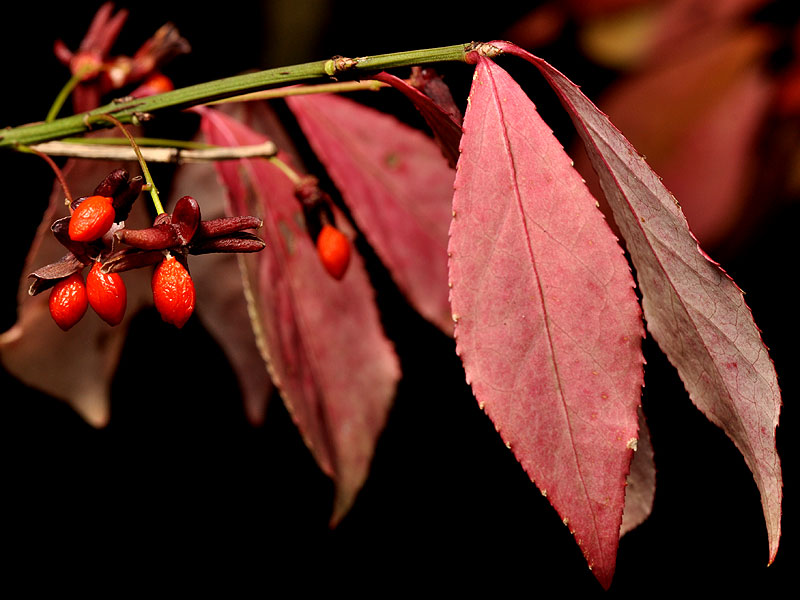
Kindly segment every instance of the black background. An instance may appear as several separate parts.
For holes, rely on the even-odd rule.
[[[136,316],[112,390],[111,423],[103,430],[92,429],[64,403],[23,386],[0,368],[0,435],[3,451],[2,544],[14,558],[6,562],[2,586],[19,577],[34,582],[64,565],[71,574],[61,581],[91,590],[112,573],[110,590],[161,577],[180,589],[221,579],[236,587],[243,580],[266,592],[317,588],[383,595],[398,588],[458,592],[485,585],[496,596],[511,590],[530,596],[542,591],[601,593],[571,536],[505,447],[471,395],[452,344],[408,307],[366,247],[386,331],[401,357],[404,375],[389,422],[378,444],[371,475],[351,512],[334,532],[327,528],[333,486],[318,470],[277,396],[271,400],[265,425],[255,428],[245,421],[235,377],[222,354],[195,318],[180,331],[162,323],[152,309]],[[775,564],[766,569],[767,542],[759,498],[753,479],[733,444],[694,409],[674,372],[648,338],[644,406],[653,435],[659,484],[652,518],[621,541],[612,594],[640,594],[660,590],[737,590],[752,586],[777,592],[797,560],[794,429],[797,425],[793,281],[797,255],[793,242],[798,213],[796,204],[776,213],[723,263],[743,290],[775,361],[785,401],[778,437],[785,479],[784,538]],[[351,56],[499,38],[519,15],[512,10],[471,12],[445,4],[406,2],[404,12],[386,18],[367,3],[333,2],[319,30],[274,27],[275,6],[235,0],[216,5],[182,2],[137,2],[114,51],[129,54],[164,21],[173,21],[193,46],[193,54],[178,59],[165,70],[180,86],[256,68],[340,55]],[[52,55],[52,41],[58,36],[75,49],[99,3],[67,3],[46,8],[28,3],[6,24],[0,38],[4,80],[0,126],[41,120],[68,74]],[[4,277],[0,278],[0,330],[14,324],[16,288],[24,255],[53,185],[50,170],[32,157],[2,153]],[[568,36],[540,53],[584,87],[590,97],[611,81],[613,74],[586,63]],[[558,135],[570,136],[553,96],[522,67],[519,75]],[[467,67],[445,69],[457,95],[464,99],[471,76]],[[297,48],[284,42],[310,35],[312,41]],[[156,373],[150,360],[154,351],[164,358]],[[412,109],[397,107],[406,118],[415,119]]]

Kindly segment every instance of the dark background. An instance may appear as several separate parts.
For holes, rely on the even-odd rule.
[[[471,395],[451,342],[408,308],[367,247],[367,253],[387,334],[395,343],[405,372],[389,422],[378,444],[371,474],[351,513],[334,532],[327,528],[333,489],[318,470],[277,396],[271,400],[265,425],[253,428],[244,418],[236,380],[223,355],[195,318],[180,331],[162,323],[153,309],[136,316],[112,390],[111,423],[102,431],[91,428],[64,403],[23,386],[0,368],[0,435],[3,451],[2,543],[14,558],[6,562],[4,580],[41,575],[66,565],[71,583],[92,589],[106,573],[120,574],[109,589],[166,574],[173,586],[194,586],[216,578],[251,581],[261,590],[279,592],[284,581],[298,591],[319,587],[381,596],[395,589],[458,592],[485,585],[497,596],[511,590],[601,593],[572,537],[505,447]],[[776,365],[785,401],[778,438],[785,480],[784,537],[775,565],[766,569],[767,541],[758,493],[752,477],[733,444],[693,408],[676,375],[650,339],[645,342],[646,382],[643,401],[655,445],[658,485],[653,517],[621,541],[612,595],[662,590],[721,591],[750,587],[777,592],[797,560],[795,435],[797,378],[794,367],[796,250],[793,242],[798,213],[796,202],[775,213],[722,264],[744,290]],[[130,53],[163,22],[172,20],[193,46],[193,54],[178,58],[165,70],[179,86],[259,68],[340,55],[352,56],[500,38],[521,14],[511,9],[468,11],[449,3],[405,2],[406,12],[386,17],[361,2],[326,2],[327,17],[289,20],[279,3],[231,1],[201,8],[197,2],[136,2],[113,53]],[[77,46],[99,3],[23,4],[0,38],[4,78],[0,127],[41,120],[68,74],[52,55],[52,41],[60,36],[71,49]],[[34,158],[4,152],[0,168],[3,184],[3,276],[0,280],[0,331],[12,326],[15,318],[15,295],[25,253],[53,185],[50,170]],[[614,73],[591,64],[579,54],[568,29],[563,39],[537,52],[581,84],[591,98],[613,79]],[[502,63],[519,76],[546,119],[566,142],[571,134],[553,96],[523,67]],[[444,69],[457,97],[465,99],[471,75],[464,65]],[[163,356],[163,381],[156,382],[148,355],[155,347]],[[398,106],[402,116],[414,120],[413,110]]]

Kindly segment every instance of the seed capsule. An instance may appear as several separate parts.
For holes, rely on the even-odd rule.
[[[111,326],[118,325],[123,319],[127,303],[127,291],[124,282],[118,273],[102,273],[100,263],[95,262],[87,276],[86,289],[89,303],[98,315]]]
[[[56,323],[62,330],[66,331],[76,324],[83,316],[87,310],[88,304],[86,289],[80,272],[77,272],[60,281],[52,288],[49,298],[49,312]]]
[[[350,245],[348,240],[344,234],[334,227],[326,224],[322,228],[317,238],[317,248],[322,264],[331,276],[338,280],[342,279],[347,269],[350,258]]]
[[[152,287],[155,306],[161,315],[163,320],[180,328],[186,323],[194,310],[195,302],[195,289],[190,275],[184,266],[173,256],[169,255],[156,267],[152,281]]]
[[[72,215],[70,219],[68,231],[70,239],[81,242],[91,242],[101,237],[109,230],[115,219],[115,211],[112,204],[112,198],[101,196],[90,196],[81,202]]]

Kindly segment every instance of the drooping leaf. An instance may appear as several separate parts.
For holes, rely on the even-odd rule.
[[[779,545],[782,490],[781,467],[775,444],[775,431],[778,422],[781,400],[774,367],[740,289],[718,264],[702,251],[690,230],[678,203],[643,159],[617,129],[566,77],[544,61],[508,43],[491,43],[506,52],[519,55],[537,66],[557,93],[576,125],[632,257],[643,296],[643,308],[649,331],[677,370],[693,402],[707,418],[724,430],[743,455],[760,491],[769,540],[769,563],[774,560]]]
[[[450,219],[454,172],[449,168],[438,147],[430,138],[393,118],[347,99],[333,95],[291,96],[287,101],[312,146],[341,192],[357,223],[391,274],[400,289],[419,313],[449,335],[453,332],[447,295],[447,235]]]
[[[455,120],[452,114],[448,113],[431,98],[405,81],[389,73],[381,72],[372,77],[377,80],[390,85],[405,95],[417,108],[434,134],[435,138],[439,144],[444,155],[451,167],[455,168],[459,154],[459,146],[462,132],[460,123]]]
[[[203,324],[225,353],[237,377],[242,391],[245,413],[250,422],[256,425],[261,424],[265,417],[268,399],[272,386],[265,364],[259,353],[247,308],[243,283],[237,256],[229,253],[215,253],[192,259],[191,272],[199,300],[196,311]],[[176,196],[191,195],[201,204],[203,219],[212,219],[225,216],[225,194],[217,179],[216,171],[213,164],[183,164],[176,174],[173,184]]]
[[[243,257],[245,281],[256,337],[273,379],[306,442],[323,471],[335,480],[336,496],[331,524],[335,525],[347,513],[366,478],[378,436],[383,429],[400,375],[398,360],[389,341],[383,335],[371,287],[361,259],[354,251],[346,276],[338,282],[326,273],[307,234],[292,182],[277,168],[264,160],[250,159],[217,163],[218,172],[227,190],[233,212],[261,215],[265,223],[262,232],[269,245],[260,253]],[[264,141],[264,137],[220,112],[208,109],[202,111],[202,128],[209,143],[228,146]]]
[[[50,229],[52,220],[67,215],[62,188],[56,182],[49,204],[27,257],[18,293],[18,320],[12,328],[0,335],[0,356],[6,369],[26,384],[67,402],[88,422],[98,428],[107,424],[110,416],[110,389],[130,320],[137,311],[151,300],[149,274],[137,269],[122,275],[127,288],[128,305],[123,322],[112,328],[90,309],[76,326],[64,333],[53,321],[48,310],[48,291],[32,297],[28,295],[30,280],[27,275],[39,267],[56,261],[66,254],[65,248],[56,239]],[[70,188],[76,196],[91,194],[95,186],[110,172],[121,165],[104,161],[71,161],[62,169]],[[140,198],[127,221],[135,226],[144,226],[147,216]]]
[[[609,587],[614,570],[623,509],[625,483],[637,434],[637,407],[640,402],[643,360],[640,345],[643,329],[632,276],[621,249],[570,160],[519,86],[492,61],[479,57],[466,116],[455,190],[449,248],[451,295],[457,349],[476,397],[524,468],[567,523],[601,585]]]
[[[456,124],[460,127],[463,122],[463,113],[455,101],[449,87],[442,76],[429,66],[415,66],[411,68],[411,74],[408,81],[409,85],[418,90],[426,97],[428,98]]]

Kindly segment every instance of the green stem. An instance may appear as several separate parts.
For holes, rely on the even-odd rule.
[[[137,143],[132,135],[117,118],[106,114],[101,114],[86,118],[87,126],[102,121],[106,121],[111,124],[118,127],[129,141],[137,156],[146,182],[149,186],[150,195],[157,214],[160,215],[165,212],[159,198],[157,189]]]
[[[276,156],[267,158],[267,160],[284,173],[292,182],[296,187],[302,180],[302,176],[289,165],[285,162]]]
[[[474,44],[459,44],[445,47],[394,53],[351,59],[340,58],[266,70],[203,83],[144,98],[116,101],[88,112],[43,123],[31,124],[3,130],[0,134],[0,147],[13,147],[19,144],[28,145],[85,133],[90,129],[90,123],[103,115],[110,115],[123,123],[135,123],[156,111],[167,109],[180,109],[257,90],[304,81],[334,77],[357,78],[365,73],[379,71],[384,69],[447,61],[466,62],[467,53],[472,50]]]

